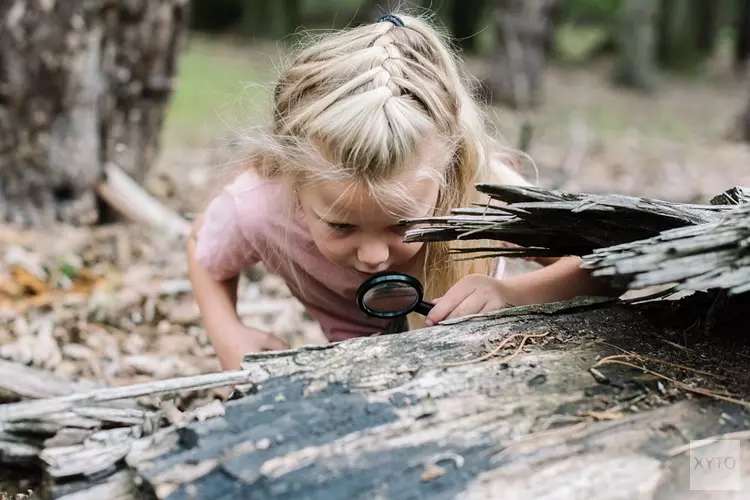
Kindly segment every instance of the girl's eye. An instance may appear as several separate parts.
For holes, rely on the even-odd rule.
[[[327,224],[330,229],[336,232],[340,233],[344,233],[352,231],[355,227],[355,226],[348,224],[338,223],[334,223],[328,222]]]
[[[408,228],[407,226],[397,225],[391,227],[391,231],[399,235],[404,235],[406,232]]]

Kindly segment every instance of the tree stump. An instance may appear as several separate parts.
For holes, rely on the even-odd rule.
[[[72,224],[90,224],[99,220],[100,213],[95,188],[104,176],[108,165],[115,165],[138,183],[142,183],[156,156],[166,107],[172,92],[177,63],[187,19],[187,0],[98,0],[86,1],[36,0],[7,0],[0,3],[0,220],[27,226],[38,226],[59,221]]]

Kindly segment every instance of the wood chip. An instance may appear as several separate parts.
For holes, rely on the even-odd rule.
[[[421,481],[431,481],[435,479],[443,476],[446,472],[445,468],[438,465],[431,465],[425,469],[425,470],[421,475]]]

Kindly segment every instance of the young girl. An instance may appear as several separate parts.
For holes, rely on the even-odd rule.
[[[188,248],[189,274],[207,332],[224,369],[238,369],[244,353],[289,348],[276,336],[244,326],[236,314],[237,277],[245,267],[261,261],[269,272],[279,274],[331,341],[384,332],[404,331],[399,325],[368,317],[359,310],[354,299],[357,288],[370,274],[386,270],[408,272],[423,281],[426,298],[437,302],[427,319],[409,318],[409,327],[435,324],[447,318],[500,309],[504,306],[563,300],[582,294],[599,294],[608,292],[570,258],[559,259],[536,271],[506,279],[494,273],[488,260],[452,262],[448,255],[451,242],[405,244],[399,219],[442,214],[480,200],[473,185],[480,181],[527,184],[510,166],[511,159],[493,144],[454,55],[436,30],[419,17],[388,15],[373,23],[325,36],[301,52],[280,77],[273,96],[274,116],[266,137],[251,151],[246,169],[214,199],[196,223]]]

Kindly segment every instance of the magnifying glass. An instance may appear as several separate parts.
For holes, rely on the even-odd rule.
[[[406,315],[413,311],[426,316],[435,305],[423,300],[423,288],[419,280],[405,273],[385,272],[376,274],[368,278],[359,288],[357,292],[357,303],[361,310],[370,316],[382,318],[392,318]]]

